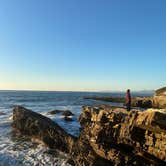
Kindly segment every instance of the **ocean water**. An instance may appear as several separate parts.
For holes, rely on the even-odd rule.
[[[123,104],[117,103],[105,102],[101,101],[87,100],[83,99],[84,97],[99,96],[99,97],[104,96],[116,96],[120,97],[124,96],[124,93],[108,93],[86,92],[55,92],[25,91],[0,91],[0,112],[4,112],[4,115],[0,115],[0,166],[17,166],[24,165],[26,166],[35,165],[65,166],[69,165],[67,162],[67,155],[63,153],[59,152],[51,152],[45,145],[40,142],[36,140],[30,140],[24,137],[19,138],[14,135],[11,125],[12,121],[12,111],[15,105],[20,105],[46,116],[50,118],[57,123],[69,133],[78,136],[80,126],[77,120],[82,110],[82,106],[87,105],[98,105],[105,104],[115,106],[123,106]],[[61,114],[51,115],[48,112],[55,109],[64,110],[69,110],[75,113],[73,117],[74,121],[68,122],[64,121]],[[152,94],[142,93],[138,95],[147,96]]]

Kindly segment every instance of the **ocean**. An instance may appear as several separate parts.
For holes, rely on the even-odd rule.
[[[91,92],[68,92],[34,91],[0,91],[0,112],[5,114],[0,116],[0,166],[22,166],[20,165],[31,166],[31,165],[38,166],[44,165],[51,166],[65,166],[69,165],[67,162],[67,155],[61,152],[57,152],[51,153],[49,149],[45,145],[38,141],[34,140],[30,140],[24,137],[17,138],[12,131],[11,122],[12,124],[12,111],[15,105],[20,105],[39,113],[50,118],[57,123],[69,133],[78,137],[79,133],[80,126],[77,120],[82,110],[82,106],[86,105],[93,106],[104,104],[115,106],[123,106],[123,103],[115,103],[99,101],[91,100],[87,100],[83,97],[92,97],[96,96],[99,97],[106,96],[111,96],[124,97],[125,94],[116,92],[116,93]],[[61,115],[62,114],[50,115],[48,112],[56,109],[61,110],[69,110],[75,113],[73,117],[74,121],[65,121]],[[145,93],[133,93],[134,96],[146,96],[153,95],[150,93]]]

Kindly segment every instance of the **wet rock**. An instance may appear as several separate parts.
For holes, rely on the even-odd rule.
[[[76,138],[73,136],[69,134],[56,123],[52,121],[52,120],[37,113],[20,106],[18,106],[14,108],[13,113],[13,121],[12,125],[14,129],[24,135],[25,135],[37,138],[41,140],[48,146],[53,149],[58,149],[65,152],[69,152],[71,149],[71,148],[73,145]]]
[[[6,115],[4,112],[0,112],[0,117],[2,115]]]
[[[71,111],[67,110],[65,111],[63,111],[62,115],[67,116],[73,116],[74,115]]]
[[[64,111],[62,110],[53,110],[47,113],[51,114],[55,114],[62,113]]]
[[[64,118],[65,121],[73,121],[72,117],[66,116]]]

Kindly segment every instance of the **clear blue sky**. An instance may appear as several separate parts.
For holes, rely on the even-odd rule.
[[[0,0],[0,89],[6,89],[67,90],[124,90],[130,87],[132,90],[155,89],[166,85],[166,0]]]

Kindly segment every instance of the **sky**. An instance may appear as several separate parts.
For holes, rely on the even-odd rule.
[[[129,88],[133,90],[146,90],[157,89],[166,85],[166,0],[0,0],[0,89],[27,90],[40,90],[101,91],[105,90],[122,91]]]

